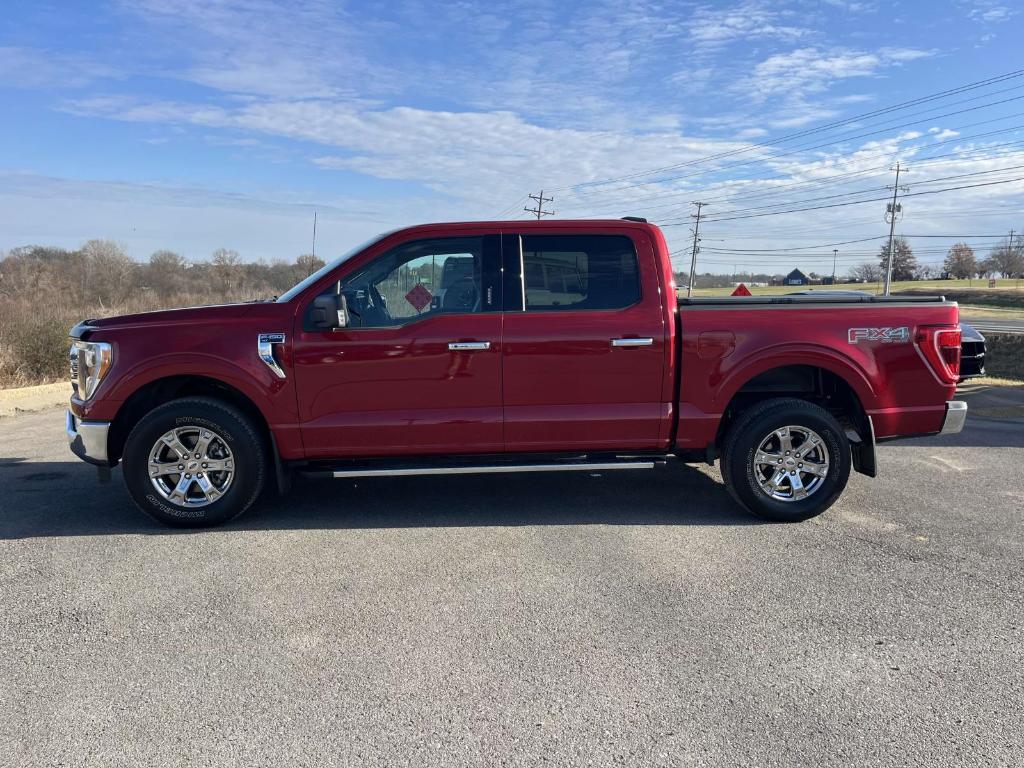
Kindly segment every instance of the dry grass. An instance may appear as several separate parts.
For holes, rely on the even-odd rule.
[[[246,294],[211,298],[207,295],[199,296],[184,294],[160,297],[148,293],[115,306],[83,306],[57,301],[41,302],[37,299],[23,296],[3,297],[0,301],[0,388],[20,387],[68,379],[68,332],[78,322],[84,319],[202,304],[247,300],[253,297]]]

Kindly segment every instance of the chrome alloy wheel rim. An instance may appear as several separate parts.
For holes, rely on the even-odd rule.
[[[822,438],[814,431],[806,427],[793,425],[781,427],[771,432],[761,441],[754,457],[754,473],[761,490],[771,498],[787,502],[799,501],[816,493],[825,482],[829,469],[829,452]]]
[[[234,475],[234,459],[231,451],[223,437],[214,431],[198,426],[173,428],[157,440],[149,453],[148,470],[152,485],[164,500],[181,507],[202,507],[214,502],[228,490]]]

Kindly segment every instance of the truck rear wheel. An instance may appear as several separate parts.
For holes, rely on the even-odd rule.
[[[822,513],[836,501],[847,484],[851,467],[850,443],[838,421],[824,409],[807,401],[791,398],[775,398],[758,403],[740,415],[727,433],[722,454],[722,474],[729,491],[738,502],[753,514],[773,521],[790,522],[802,521]]]
[[[239,515],[251,506],[263,488],[267,462],[263,442],[250,419],[237,409],[214,398],[191,397],[168,402],[152,410],[137,423],[126,441],[123,458],[123,469],[127,487],[136,504],[145,512],[162,523],[177,527],[203,527],[221,524]]]

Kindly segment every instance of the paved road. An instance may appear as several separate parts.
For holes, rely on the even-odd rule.
[[[1024,320],[994,318],[989,316],[973,318],[966,314],[961,318],[983,334],[990,333],[1007,333],[1017,335],[1024,334]]]
[[[817,521],[788,526],[758,524],[733,508],[714,470],[683,467],[629,474],[442,478],[305,483],[286,501],[272,501],[223,530],[194,533],[163,530],[134,511],[119,481],[99,488],[89,467],[68,459],[59,411],[0,420],[0,752],[3,765],[539,765],[1008,765],[1024,763],[1024,522],[1024,391],[973,395],[976,408],[963,435],[884,446],[879,480],[855,476],[842,501]]]

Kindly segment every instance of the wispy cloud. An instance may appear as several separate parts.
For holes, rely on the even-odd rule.
[[[772,55],[757,65],[745,86],[752,97],[763,99],[781,93],[801,96],[823,92],[838,80],[876,76],[889,67],[932,55],[928,51],[909,49],[883,48],[876,52],[849,50],[831,51],[810,47]]]
[[[122,73],[89,57],[58,51],[24,47],[0,47],[0,85],[17,88],[28,89],[44,88],[49,89],[77,89],[101,79],[121,77]]]
[[[777,6],[773,8],[759,2],[748,2],[728,7],[716,6],[697,7],[688,26],[690,41],[700,50],[706,51],[718,48],[738,40],[751,41],[770,39],[791,42],[813,34],[810,28],[794,23],[797,17],[795,13],[781,9]]]
[[[1019,9],[1012,8],[995,0],[972,0],[968,15],[969,19],[986,24],[998,24],[1008,20],[1019,12]]]
[[[667,163],[676,163],[739,147],[740,143],[682,136],[675,131],[657,131],[639,135],[630,132],[565,129],[540,126],[509,112],[451,112],[400,107],[369,112],[326,100],[280,101],[260,102],[231,108],[199,106],[172,102],[133,102],[115,98],[70,101],[66,107],[76,114],[98,116],[133,122],[190,124],[204,127],[238,129],[265,135],[303,140],[346,151],[342,154],[314,155],[313,162],[321,168],[351,170],[385,179],[412,181],[451,196],[491,206],[525,184],[570,183]]]

